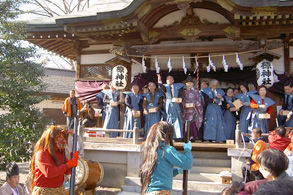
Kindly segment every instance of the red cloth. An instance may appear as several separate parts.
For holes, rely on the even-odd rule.
[[[77,97],[82,101],[87,100],[91,102],[96,101],[96,95],[103,90],[103,85],[108,83],[104,81],[98,82],[100,81],[76,81],[75,84],[76,97]]]
[[[69,168],[68,164],[63,164],[64,160],[64,154],[56,150],[55,153],[61,164],[60,166],[57,166],[52,158],[49,153],[50,152],[44,151],[38,151],[36,155],[35,162],[35,177],[34,182],[35,186],[41,187],[54,188],[60,187],[63,183],[64,179],[64,175]]]
[[[282,137],[276,134],[276,130],[275,130],[271,132],[270,133],[268,138],[269,144],[269,148],[271,149],[275,149],[279,150],[283,152],[291,142],[291,139],[287,137]]]
[[[257,109],[259,105],[252,99],[251,102],[251,108],[256,109]],[[271,114],[273,110],[272,107],[273,106],[271,106],[267,108],[267,113],[270,114]],[[264,104],[264,99],[262,99],[262,104]]]

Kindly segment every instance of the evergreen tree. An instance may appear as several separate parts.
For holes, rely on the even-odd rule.
[[[45,85],[43,84],[41,79],[44,74],[43,65],[32,61],[36,54],[35,48],[32,46],[26,46],[27,44],[22,41],[25,37],[26,29],[24,23],[14,21],[19,13],[19,7],[23,1],[21,0],[2,0],[0,4],[0,91],[0,109],[8,112],[0,115],[0,168],[4,168],[6,163],[13,161],[20,162],[29,160],[32,148],[32,144],[38,139],[44,128],[46,123],[45,116],[42,111],[35,107],[34,105],[44,100],[44,97],[37,94],[45,89]]]

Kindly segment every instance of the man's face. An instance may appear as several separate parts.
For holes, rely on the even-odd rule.
[[[285,93],[289,95],[293,92],[293,86],[292,88],[289,86],[285,86],[284,89]]]
[[[188,89],[191,89],[194,85],[194,83],[192,82],[187,82],[186,85]]]
[[[201,85],[201,89],[207,88],[208,87],[206,83],[204,82],[202,82]]]
[[[64,149],[67,142],[63,133],[60,134],[56,136],[56,142],[55,140],[56,146],[56,148],[60,150]]]
[[[15,175],[13,176],[9,177],[11,178],[7,178],[7,181],[12,188],[16,188],[18,186],[19,182],[19,175]]]
[[[213,82],[211,86],[213,88],[211,89],[216,89],[218,87],[218,83],[217,82]]]
[[[252,130],[252,134],[251,135],[253,140],[257,140],[260,136],[261,135],[257,134],[255,130]]]
[[[70,91],[70,97],[73,98],[75,97],[75,91]]]
[[[174,82],[174,78],[172,76],[168,76],[166,80],[166,82],[168,85],[172,85]]]
[[[156,85],[154,83],[150,83],[149,86],[150,93],[151,91],[153,93],[155,90],[156,89]]]
[[[132,87],[132,90],[134,94],[138,94],[139,90],[139,87],[135,85],[135,86]]]
[[[255,90],[255,89],[254,85],[248,85],[249,91],[254,90]]]

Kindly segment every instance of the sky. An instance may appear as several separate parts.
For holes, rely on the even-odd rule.
[[[41,62],[45,64],[45,67],[55,68],[66,69],[71,69],[71,68],[67,61],[65,61],[69,59],[59,57],[59,56],[53,53],[38,47],[37,46],[38,54],[40,54],[40,58],[35,58],[36,63],[37,62]],[[61,9],[65,10],[64,9],[63,1],[59,0],[51,0],[53,4],[48,3],[46,0],[37,0],[41,5],[49,7],[55,15],[65,15],[65,14]],[[33,4],[24,4],[20,6],[21,10],[22,10],[26,12],[31,11],[37,12],[42,14],[46,13],[38,6]],[[17,19],[17,20],[26,21],[39,19],[47,16],[45,16],[40,15],[31,13],[24,13],[26,14],[21,14]],[[71,8],[73,8],[76,4],[78,0],[67,0],[68,3],[72,2]],[[90,6],[94,3],[98,2],[98,0],[89,0]],[[87,0],[83,0],[84,3]]]

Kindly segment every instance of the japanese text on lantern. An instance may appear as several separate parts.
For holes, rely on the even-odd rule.
[[[123,65],[119,65],[115,67],[114,66],[112,73],[113,73],[112,76],[112,82],[115,89],[124,89],[126,87],[127,83],[127,71],[126,67],[122,66]]]
[[[274,69],[272,63],[267,60],[263,59],[265,60],[263,60],[257,64],[256,68],[256,72],[257,82],[259,86],[262,85],[266,85],[264,86],[271,87],[273,85],[274,81]]]

